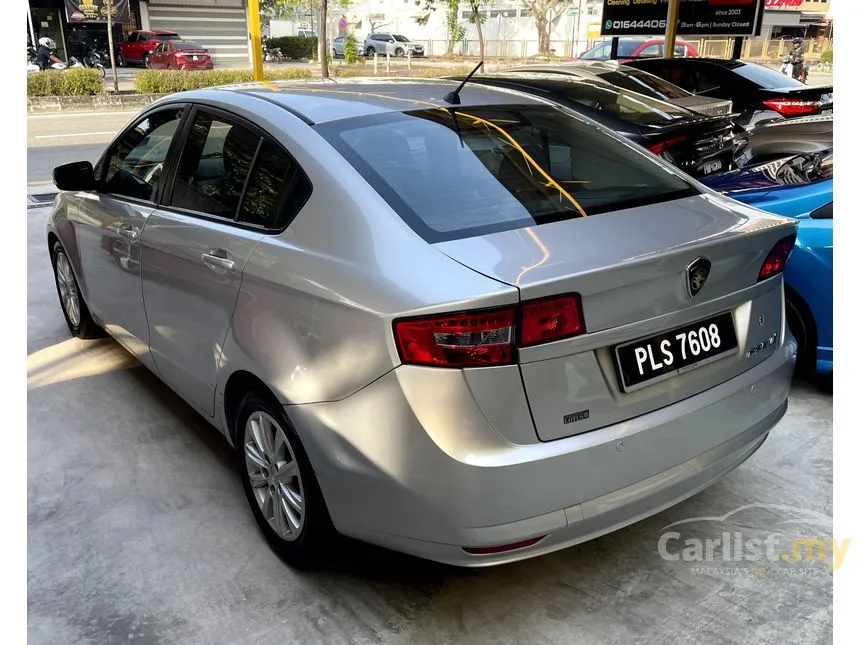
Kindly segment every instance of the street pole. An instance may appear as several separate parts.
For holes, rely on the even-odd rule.
[[[108,44],[113,78],[114,91],[115,95],[119,93],[113,38],[113,33],[112,29],[113,25],[112,17],[113,7],[113,0],[105,0],[105,6],[107,10],[107,20]]]
[[[665,36],[664,53],[665,58],[673,58],[676,39],[677,26],[679,10],[680,0],[669,0],[667,20]]]
[[[264,81],[264,75],[262,49],[262,35],[259,0],[248,0],[249,30],[249,37],[252,54],[252,69],[253,81]]]
[[[32,46],[34,50],[38,48],[37,41],[34,28],[31,9],[28,2],[27,12],[28,16],[28,23]]]

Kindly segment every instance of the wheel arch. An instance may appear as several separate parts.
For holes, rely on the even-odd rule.
[[[238,439],[236,435],[236,420],[243,398],[249,393],[254,393],[280,408],[282,404],[271,388],[261,379],[251,372],[243,369],[238,369],[230,374],[225,384],[223,396],[223,411],[226,434],[235,448],[238,444]]]

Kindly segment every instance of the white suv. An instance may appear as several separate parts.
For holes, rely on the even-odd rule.
[[[400,57],[405,56],[411,52],[411,57],[420,57],[424,56],[424,46],[411,42],[406,36],[395,34],[374,33],[369,35],[364,42],[366,54],[372,57],[374,53],[378,53],[382,55],[388,54]]]

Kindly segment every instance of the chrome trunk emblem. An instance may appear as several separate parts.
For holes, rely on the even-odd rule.
[[[686,269],[687,285],[688,292],[691,297],[695,297],[702,289],[708,277],[711,267],[711,262],[707,259],[703,257],[699,257],[690,264]]]

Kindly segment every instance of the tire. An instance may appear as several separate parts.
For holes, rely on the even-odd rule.
[[[366,56],[371,57],[376,53],[376,51],[374,47],[371,46],[366,48]]]
[[[405,53],[403,49],[398,47],[399,48],[396,48],[394,53],[395,57],[402,57],[406,54]]]
[[[103,338],[105,334],[92,317],[88,308],[82,296],[70,262],[61,244],[56,241],[51,252],[56,286],[61,308],[69,330],[73,336],[82,339],[88,339]]]
[[[150,54],[145,54],[143,58],[143,64],[146,69],[152,69],[151,66]]]
[[[104,79],[106,78],[106,70],[104,66],[103,65],[99,65],[98,64],[97,69],[99,69],[101,73],[101,78]]]
[[[800,375],[812,375],[815,371],[817,360],[817,334],[814,319],[810,310],[798,294],[786,288],[786,321],[790,331],[797,341],[798,346],[796,370]]]
[[[335,59],[339,57],[339,56],[336,50],[334,49],[332,49],[332,58]]]
[[[117,52],[115,55],[115,62],[118,68],[119,67],[125,67],[126,63],[124,57],[121,52]]]
[[[291,566],[302,568],[320,564],[335,535],[328,511],[315,474],[297,434],[281,406],[252,392],[245,396],[239,407],[235,428],[237,464],[245,493],[255,519],[270,546],[281,559]],[[273,462],[285,474],[280,478],[274,475]]]

